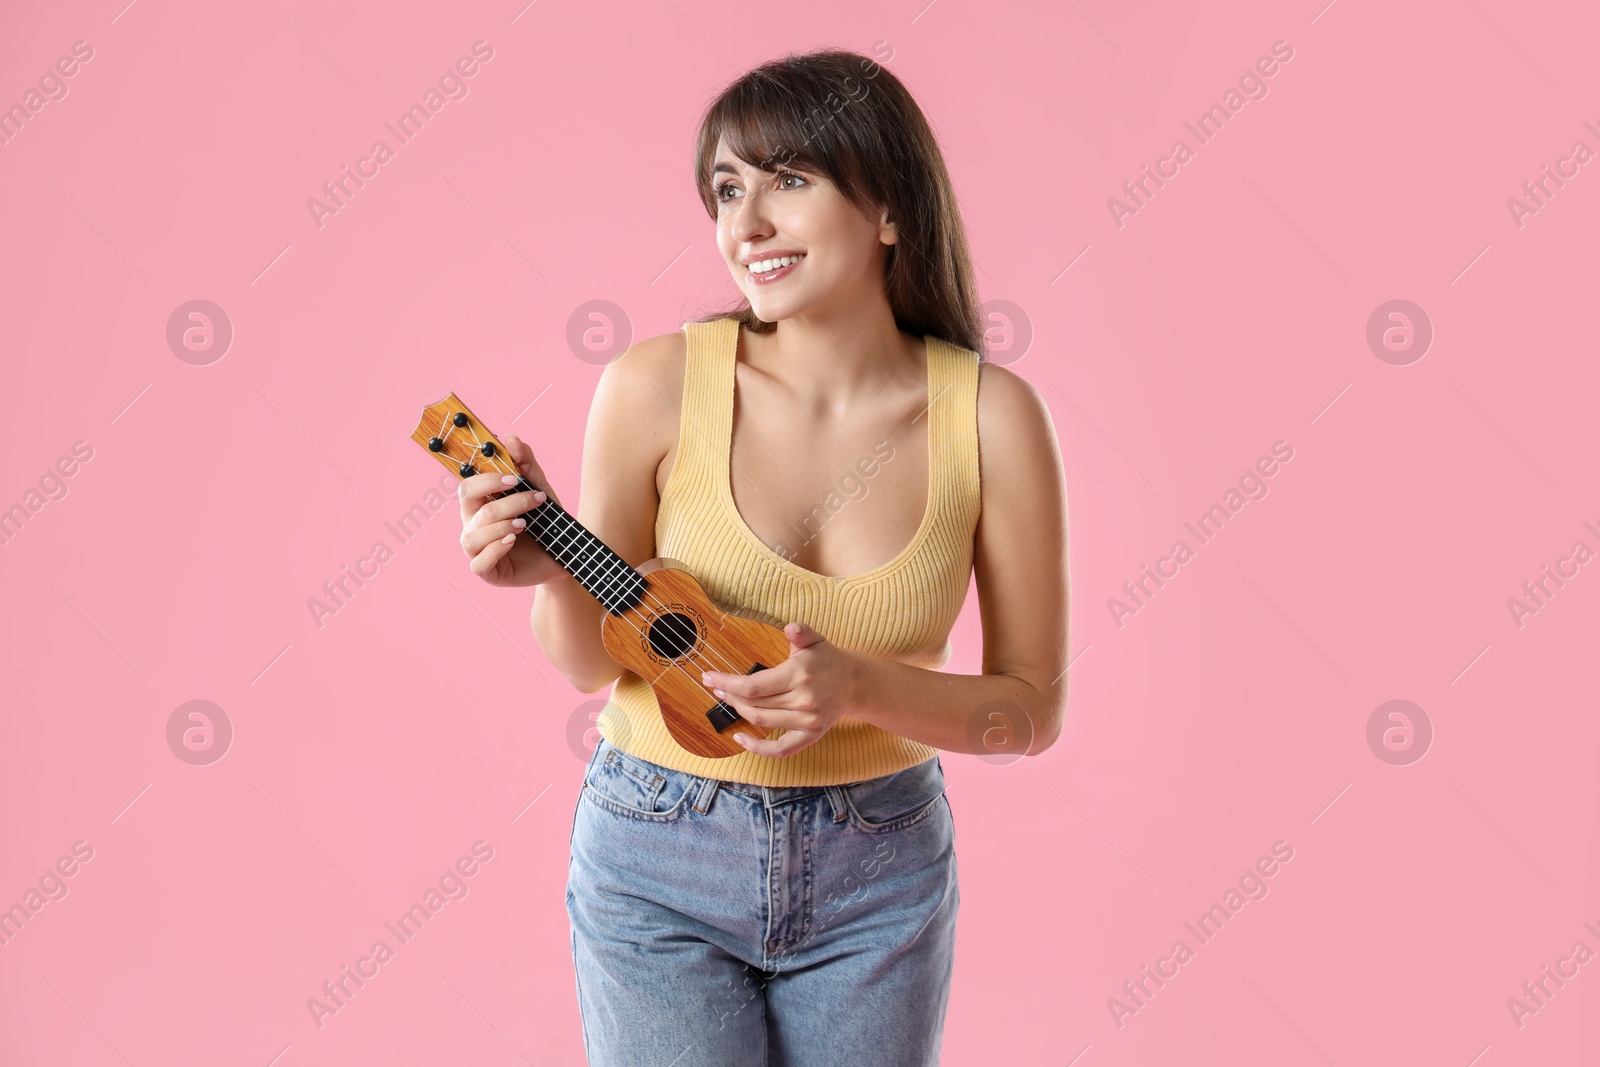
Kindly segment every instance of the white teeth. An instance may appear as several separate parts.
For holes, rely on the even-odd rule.
[[[749,265],[749,271],[753,274],[761,274],[770,272],[783,266],[787,266],[804,258],[804,254],[794,256],[787,256],[755,262]]]

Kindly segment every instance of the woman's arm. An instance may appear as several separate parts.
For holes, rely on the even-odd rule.
[[[1067,695],[1068,615],[1067,509],[1063,465],[1048,408],[1032,385],[1004,368],[986,363],[981,366],[978,411],[982,513],[975,535],[974,559],[983,634],[983,675],[948,674],[875,657],[857,656],[856,699],[849,713],[886,730],[941,749],[955,752],[1037,754],[1055,743],[1062,729]]]
[[[657,508],[657,469],[677,438],[678,414],[671,399],[681,395],[685,347],[682,333],[660,335],[634,345],[603,369],[592,404],[583,447],[580,505],[575,518],[635,567],[654,555]],[[593,693],[618,678],[622,670],[605,649],[601,635],[602,606],[573,577],[565,573],[537,588],[529,619],[533,633],[546,656],[579,692]]]

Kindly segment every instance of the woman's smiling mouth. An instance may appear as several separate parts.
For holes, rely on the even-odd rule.
[[[787,276],[805,257],[805,253],[793,253],[752,261],[747,264],[750,278],[759,284],[767,284]]]

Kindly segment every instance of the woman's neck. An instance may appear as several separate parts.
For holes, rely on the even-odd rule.
[[[746,341],[745,361],[755,370],[781,384],[802,403],[827,408],[850,407],[855,400],[877,395],[900,380],[913,381],[926,377],[922,340],[900,332],[886,306],[880,315],[820,320],[812,316],[783,319],[767,334],[742,333]]]

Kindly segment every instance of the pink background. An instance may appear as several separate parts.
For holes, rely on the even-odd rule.
[[[21,503],[78,440],[94,453],[0,550],[5,640],[0,905],[19,901],[78,840],[94,855],[0,952],[0,1060],[8,1064],[581,1064],[582,1048],[563,903],[571,815],[582,772],[567,731],[592,706],[543,659],[525,624],[532,591],[489,589],[467,572],[453,502],[403,546],[385,529],[444,473],[407,438],[423,405],[453,389],[496,431],[524,435],[575,510],[581,435],[599,368],[567,346],[568,318],[591,299],[619,304],[634,338],[670,331],[733,293],[690,179],[690,141],[702,106],[737,73],[784,52],[836,45],[878,55],[914,92],[940,136],[973,242],[983,299],[1015,303],[1034,332],[1027,352],[998,351],[1052,406],[1070,495],[1074,662],[1068,723],[1056,747],[1018,764],[946,755],[964,895],[944,1063],[1550,1065],[1600,1058],[1600,963],[1591,961],[1519,1028],[1506,1002],[1600,923],[1592,659],[1600,577],[1592,561],[1519,628],[1506,602],[1600,523],[1594,444],[1594,248],[1600,189],[1593,161],[1519,228],[1505,202],[1600,124],[1594,13],[1583,5],[1306,3],[993,5],[476,2],[408,5],[102,0],[9,7],[0,21],[0,103],[16,102],[79,39],[95,54],[0,152],[0,339],[8,398],[0,509]],[[455,99],[319,230],[305,204],[479,39],[495,50]],[[494,851],[455,900],[319,1029],[305,1004],[480,839]],[[1106,602],[1158,557],[1278,439],[1295,449],[1268,487],[1120,628]],[[1119,229],[1105,203],[1150,164],[1280,39],[1295,52],[1224,130]],[[220,706],[236,732],[224,759],[201,767],[177,759],[165,732],[176,707],[197,698]],[[1393,366],[1366,344],[1368,317],[1395,298],[1421,306],[1435,335],[1421,360]],[[168,317],[195,298],[221,306],[235,334],[221,360],[192,366],[167,345]],[[1420,705],[1434,732],[1424,759],[1394,766],[1368,746],[1367,720],[1393,698]],[[1295,851],[1213,942],[1202,946],[1184,930],[1280,840]],[[320,629],[305,602],[382,538],[395,555]],[[1120,1028],[1106,1002],[1182,937],[1196,954]],[[980,669],[976,595],[955,632],[954,673]]]

